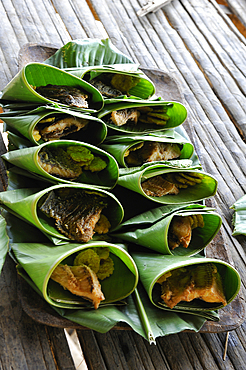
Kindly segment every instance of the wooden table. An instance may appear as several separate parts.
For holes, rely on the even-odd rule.
[[[0,90],[4,87],[18,71],[19,53],[26,43],[55,45],[59,47],[72,39],[109,37],[115,46],[128,55],[143,68],[158,69],[178,79],[191,124],[191,135],[197,146],[205,170],[215,176],[219,182],[218,191],[214,199],[216,208],[223,218],[222,234],[225,249],[242,278],[242,287],[238,297],[243,305],[245,301],[245,282],[246,240],[244,236],[232,237],[232,211],[229,207],[246,192],[246,113],[246,40],[244,36],[246,12],[244,2],[227,1],[230,17],[215,0],[175,0],[155,13],[139,18],[136,13],[146,2],[130,0],[115,1],[103,0],[98,1],[40,0],[2,0],[0,4],[2,19],[0,42],[1,75]],[[226,332],[183,333],[157,338],[157,346],[151,345],[131,330],[112,330],[105,335],[88,330],[76,330],[89,369],[129,369],[134,370],[151,369],[243,369],[246,364],[244,315],[241,310],[234,327],[230,326],[229,339]],[[24,309],[17,291],[19,286],[13,262],[7,258],[0,280],[1,292],[1,332],[0,361],[2,369],[75,369],[63,328],[51,322],[48,326],[31,318]],[[1,166],[1,190],[6,190],[6,176]],[[241,20],[240,33],[232,21],[236,16]],[[226,357],[223,361],[226,339],[228,343]],[[1,154],[6,149],[1,141]]]

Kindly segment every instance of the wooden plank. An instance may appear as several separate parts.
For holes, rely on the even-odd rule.
[[[230,10],[241,20],[242,24],[246,27],[246,4],[244,0],[227,0],[227,3]]]
[[[63,0],[62,2],[58,0],[53,0],[52,3],[56,11],[61,17],[72,40],[73,39],[87,38],[87,35],[82,25],[76,15],[76,14],[73,9],[69,0]]]
[[[82,350],[88,369],[89,370],[107,370],[107,368],[101,353],[98,347],[97,342],[95,337],[95,333],[91,330],[80,331],[78,330],[77,332],[80,343]],[[118,369],[121,370],[121,368]]]

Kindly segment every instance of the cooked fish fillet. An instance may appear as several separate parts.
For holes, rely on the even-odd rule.
[[[55,224],[58,230],[72,240],[86,242],[93,238],[95,231],[95,227],[100,218],[102,210],[107,206],[107,198],[94,193],[92,194],[82,190],[79,190],[65,195],[60,192],[51,191],[46,199],[39,209],[47,215],[47,216],[55,219]]]
[[[113,111],[111,114],[111,122],[117,126],[121,126],[125,124],[130,122],[136,124],[137,124],[140,113],[134,108],[131,108],[127,109],[122,109],[117,111]]]
[[[191,240],[192,234],[192,229],[190,219],[189,217],[175,216],[174,217],[171,222],[169,229],[168,240],[169,245],[172,250],[182,245],[182,247],[187,248],[189,245]]]
[[[105,299],[105,298],[101,290],[101,286],[95,273],[90,267],[85,265],[79,266],[73,266],[63,265],[59,264],[54,270],[50,278],[64,287],[62,288],[69,290],[73,294],[80,296],[87,300],[91,301],[93,304],[96,310],[99,306],[100,302]]]
[[[167,194],[174,194],[174,195],[179,193],[179,191],[175,184],[171,183],[167,181],[161,176],[155,176],[141,183],[142,188],[146,195],[157,197],[159,197],[163,196]]]
[[[55,148],[42,148],[38,154],[38,162],[41,167],[48,173],[55,176],[66,179],[74,179],[78,177],[82,172],[82,168],[78,163],[74,162],[67,152],[60,147]]]
[[[162,283],[161,288],[162,293],[161,297],[169,308],[174,308],[180,301],[185,301],[189,302],[195,299],[200,299],[207,302],[214,303],[221,303],[225,306],[227,303],[223,290],[221,278],[215,265],[211,263],[202,264],[190,269],[185,268],[177,269],[171,272],[171,275]]]
[[[111,98],[116,97],[122,95],[122,93],[120,90],[113,88],[112,87],[105,84],[102,81],[94,79],[92,80],[90,80],[89,83],[91,84],[100,91],[100,93],[106,97]]]
[[[54,123],[50,124],[39,130],[39,133],[43,140],[47,141],[54,140],[58,139],[67,135],[78,131],[83,128],[88,124],[88,120],[79,118],[71,117],[64,117],[64,118],[56,120]]]
[[[80,108],[88,108],[88,94],[78,88],[70,86],[48,84],[48,85],[44,86],[40,86],[35,88],[35,91],[41,95],[53,101],[71,106],[79,107]]]
[[[142,165],[143,163],[156,161],[167,160],[175,159],[180,157],[181,153],[178,145],[169,143],[151,142],[144,142],[143,146],[138,149],[134,150],[134,148],[130,150],[129,154],[125,159],[127,164],[134,166]]]

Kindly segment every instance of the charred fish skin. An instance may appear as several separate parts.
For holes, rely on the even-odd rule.
[[[46,199],[40,207],[40,210],[45,213],[49,217],[54,218],[56,228],[69,239],[81,242],[86,242],[92,239],[95,232],[95,227],[100,218],[102,210],[107,207],[107,198],[95,193],[89,193],[82,190],[83,189],[73,192],[68,192],[66,195],[66,190],[58,192],[53,190],[49,193]]]
[[[36,141],[38,141],[42,138],[44,141],[48,141],[57,140],[68,135],[78,131],[84,128],[88,125],[88,120],[81,118],[72,117],[68,116],[62,117],[53,117],[42,120],[36,125],[35,129],[33,134]]]
[[[41,167],[48,173],[52,175],[60,178],[72,180],[78,178],[82,172],[82,169],[80,165],[72,160],[65,150],[60,147],[56,148],[42,148],[38,154],[38,162]]]
[[[93,79],[89,81],[90,83],[91,84],[100,91],[101,94],[107,98],[113,98],[118,97],[122,95],[122,93],[120,90],[113,88],[110,86],[105,84],[101,81],[96,79]]]
[[[45,97],[50,100],[63,104],[74,107],[83,108],[87,108],[89,107],[88,102],[89,95],[83,91],[78,88],[70,86],[61,85],[57,85],[47,84],[49,85],[35,87],[35,91],[39,94]]]
[[[175,195],[179,193],[179,191],[175,184],[171,183],[166,180],[161,176],[155,176],[141,183],[142,188],[145,194],[149,196],[158,197],[160,197],[169,194]]]

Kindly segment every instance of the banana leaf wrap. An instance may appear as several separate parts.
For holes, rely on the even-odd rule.
[[[113,230],[112,231],[112,235],[126,241],[143,246],[165,255],[192,256],[202,251],[216,235],[221,227],[222,221],[221,217],[214,209],[198,204],[190,204],[185,206],[179,205],[162,206],[138,215],[122,223]],[[176,248],[172,249],[169,243],[169,239],[170,225],[175,216],[183,217],[190,216],[196,216],[198,215],[202,215],[204,224],[203,227],[197,227],[192,230],[191,238],[187,248],[180,245]]]
[[[10,151],[1,156],[9,171],[15,171],[19,173],[22,173],[27,176],[36,177],[42,180],[57,184],[58,183],[65,183],[89,184],[100,187],[100,188],[109,189],[113,188],[116,184],[119,176],[119,170],[118,165],[113,156],[98,147],[85,143],[72,140],[58,140],[45,143],[38,146],[34,146]],[[104,162],[106,166],[105,168],[99,171],[94,171],[86,170],[82,167],[82,172],[78,177],[69,179],[70,178],[61,177],[60,172],[54,175],[47,172],[45,167],[44,169],[40,163],[39,154],[44,150],[55,150],[59,148],[66,150],[66,148],[73,147],[84,148],[90,151],[95,158],[101,158]],[[62,166],[67,166],[62,164],[62,160],[61,162]]]
[[[136,192],[153,201],[164,204],[181,204],[200,201],[215,195],[217,188],[217,180],[211,175],[201,170],[199,165],[194,166],[191,160],[187,159],[179,160],[156,162],[152,164],[145,164],[140,167],[126,168],[119,168],[119,178],[117,184],[130,190]],[[185,188],[181,188],[178,194],[168,194],[161,196],[152,196],[145,193],[142,187],[143,181],[156,176],[175,172],[186,173],[194,173],[202,176],[202,181],[196,185]]]
[[[62,69],[68,68],[79,67],[98,66],[102,65],[125,64],[134,64],[133,60],[128,56],[123,53],[118,49],[114,45],[109,38],[103,39],[94,38],[96,39],[87,38],[85,39],[77,39],[70,41],[64,45],[59,49],[50,57],[43,62],[43,63],[55,66]]]
[[[40,105],[48,104],[56,106],[57,103],[39,94],[34,87],[45,86],[49,84],[54,85],[73,87],[80,89],[89,94],[88,108],[73,108],[76,110],[88,112],[96,112],[103,108],[104,102],[102,96],[99,91],[90,84],[73,75],[66,72],[58,68],[41,63],[29,63],[20,70],[16,75],[5,87],[2,91],[2,95],[1,98],[3,102],[18,102],[37,103]],[[58,106],[62,106],[67,107],[67,104],[59,103]]]
[[[110,251],[110,257],[114,263],[114,269],[112,274],[100,282],[102,291],[106,299],[101,301],[100,305],[121,301],[133,292],[137,285],[138,281],[138,271],[133,260],[126,250],[119,244],[115,244],[102,241],[92,242],[84,244],[66,244],[58,246],[53,246],[52,244],[26,243],[13,243],[11,247],[17,261],[22,266],[41,292],[45,300],[52,305],[63,308],[75,308],[92,307],[91,303],[76,295],[71,293],[50,278],[53,271],[59,264],[71,266],[77,254],[82,251],[89,248],[107,247]]]
[[[89,83],[92,83],[92,79],[105,80],[105,75],[108,82],[103,87],[104,90],[106,86],[112,89],[109,81],[115,74],[123,76],[128,76],[132,78],[136,78],[140,81],[134,86],[133,86],[127,91],[122,91],[122,98],[126,92],[127,96],[131,96],[143,99],[148,99],[155,94],[155,87],[153,83],[142,71],[138,69],[138,64],[119,64],[109,65],[95,66],[91,66],[80,68],[68,68],[64,70],[69,73],[74,75],[84,80]],[[115,97],[111,98],[104,94],[108,93],[100,90],[99,90],[103,96],[105,104],[109,104]],[[120,98],[121,96],[120,94],[116,99]]]
[[[126,323],[137,333],[151,343],[155,343],[155,338],[181,332],[185,330],[199,331],[206,320],[199,316],[170,312],[166,311],[164,316],[163,311],[153,305],[150,301],[142,285],[139,282],[137,288],[123,301],[110,304],[100,305],[97,310],[91,309],[69,309],[59,308],[53,305],[50,306],[61,316],[86,327],[101,333],[105,333],[114,327],[117,323],[122,322]],[[18,262],[11,248],[13,243],[24,243],[30,245],[35,243],[47,245],[47,238],[37,229],[33,226],[26,223],[3,209],[4,220],[0,224],[1,234],[6,234],[6,229],[5,222],[7,226],[8,237],[1,239],[6,252],[9,248],[9,253],[17,265],[17,273],[42,297],[42,293],[24,269]],[[7,247],[10,243],[10,248]]]
[[[124,215],[124,211],[121,204],[115,196],[108,191],[91,186],[66,184],[62,185],[55,185],[44,189],[30,188],[25,188],[5,191],[0,193],[0,206],[17,217],[33,225],[37,228],[56,244],[62,244],[67,243],[71,240],[67,236],[58,231],[58,230],[55,226],[55,220],[47,216],[40,210],[40,206],[46,198],[49,193],[54,190],[65,189],[65,190],[74,189],[83,191],[84,190],[90,193],[94,193],[107,199],[107,207],[103,210],[103,214],[106,216],[110,223],[112,228],[116,227],[121,221]]]
[[[223,288],[227,303],[227,305],[235,298],[239,291],[241,283],[240,275],[234,267],[223,260],[198,256],[191,257],[181,256],[174,256],[148,253],[132,252],[131,254],[136,264],[139,271],[139,277],[153,305],[161,309],[176,312],[191,313],[189,314],[200,315],[208,319],[218,321],[218,314],[215,312],[225,306],[219,303],[211,303],[198,299],[188,302],[182,301],[172,308],[168,307],[161,298],[161,285],[157,281],[162,275],[176,269],[192,266],[198,266],[204,264],[211,263],[215,265],[222,280]]]
[[[107,126],[103,121],[94,116],[73,110],[51,106],[41,106],[33,110],[27,111],[20,110],[1,113],[0,118],[6,123],[5,131],[12,131],[13,133],[20,134],[29,140],[32,144],[39,145],[45,142],[41,136],[39,140],[35,136],[35,129],[42,120],[54,117],[58,120],[64,118],[78,118],[87,122],[86,126],[76,132],[66,135],[65,140],[73,140],[85,142],[94,145],[98,145],[104,141],[107,135]]]
[[[246,235],[246,195],[244,195],[236,201],[236,202],[229,208],[234,210],[234,213],[232,219],[233,230],[232,234],[233,236],[242,235]]]
[[[168,133],[171,130],[166,130],[167,132],[164,131],[161,136],[152,134],[146,135],[138,135],[110,136],[99,146],[104,150],[114,156],[118,163],[122,167],[129,167],[126,161],[126,157],[131,149],[132,148],[142,144],[150,142],[170,144],[179,144],[181,153],[178,159],[187,159],[191,158],[194,152],[194,146],[178,133],[174,131],[172,134],[174,137],[170,137]]]
[[[178,102],[172,101],[168,102],[160,98],[145,100],[143,100],[126,97],[122,99],[115,99],[116,102],[109,104],[105,104],[103,108],[97,113],[97,117],[103,120],[111,130],[120,132],[121,133],[127,133],[132,134],[153,132],[162,131],[169,129],[174,128],[182,124],[186,120],[187,116],[187,110],[184,105]],[[137,124],[133,123],[129,123],[118,126],[116,124],[109,122],[112,112],[121,110],[125,109],[138,108],[142,108],[149,107],[166,108],[166,115],[167,115],[165,123],[161,125],[153,123],[145,123],[138,121]]]

